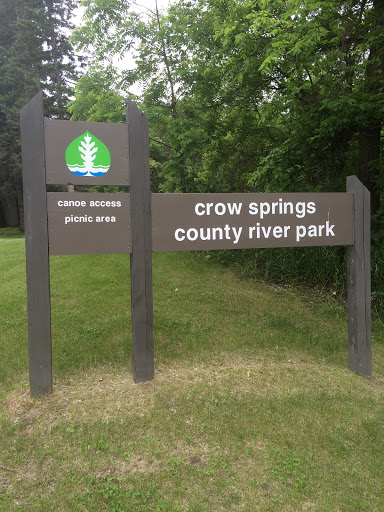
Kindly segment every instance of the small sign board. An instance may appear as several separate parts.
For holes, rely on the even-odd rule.
[[[86,122],[66,121],[45,119],[44,127],[46,169],[46,184],[101,185],[129,185],[128,142],[127,124]]]
[[[47,193],[48,227],[49,255],[56,255],[93,254],[125,253],[131,253],[130,195],[122,193],[59,193]]]
[[[234,194],[152,194],[152,248],[156,252],[225,249],[237,249],[306,246],[339,245],[354,245],[353,193],[290,193],[280,194],[244,193]]]

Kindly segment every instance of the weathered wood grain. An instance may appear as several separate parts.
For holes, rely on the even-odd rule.
[[[129,164],[131,175],[130,191],[131,205],[131,230],[132,252],[130,258],[131,298],[132,331],[133,335],[132,361],[133,377],[136,383],[151,380],[154,375],[153,305],[152,276],[152,238],[149,151],[149,131],[148,120],[133,102],[129,100],[127,102],[126,115],[128,130],[129,154]]]
[[[44,141],[43,97],[41,91],[20,112],[22,148],[23,185],[24,193],[25,236],[26,256],[27,288],[28,321],[29,365],[30,388],[32,397],[52,392],[52,354],[50,300],[50,287],[46,192]]]
[[[370,251],[370,193],[359,180],[356,176],[349,176],[347,180],[347,191],[354,194],[355,243],[347,248],[348,322],[349,352],[349,369],[362,376],[370,376],[372,372],[371,339],[371,274]]]

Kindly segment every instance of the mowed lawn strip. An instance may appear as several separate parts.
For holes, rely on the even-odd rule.
[[[153,258],[156,375],[153,381],[137,385],[132,382],[128,255],[51,257],[52,329],[54,366],[54,394],[37,400],[29,398],[24,240],[20,237],[0,237],[1,306],[0,347],[1,410],[0,415],[0,511],[167,511],[171,512],[192,511],[380,511],[384,510],[382,453],[384,449],[384,373],[383,326],[379,320],[374,320],[373,378],[360,378],[347,370],[347,326],[345,310],[332,300],[325,301],[309,293],[237,279],[231,272],[199,255],[189,253],[155,254]]]

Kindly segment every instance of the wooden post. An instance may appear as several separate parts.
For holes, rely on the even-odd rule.
[[[49,265],[47,215],[45,165],[44,132],[43,95],[40,91],[20,112],[21,131],[24,202],[26,261],[28,321],[29,367],[30,388],[32,397],[52,392],[52,360]]]
[[[347,252],[348,277],[347,281],[348,291],[348,326],[349,348],[349,369],[362,376],[371,376],[372,368],[371,345],[371,278],[370,255],[370,193],[359,180],[356,176],[348,176],[347,181],[347,191],[354,193],[354,245],[348,247]]]
[[[136,383],[151,380],[154,375],[153,308],[152,275],[152,237],[151,214],[150,174],[149,159],[149,131],[148,120],[132,101],[127,100],[126,115],[128,130],[130,180],[131,226],[132,251],[130,259],[131,297],[131,308],[133,343],[132,352],[132,362],[133,378]]]

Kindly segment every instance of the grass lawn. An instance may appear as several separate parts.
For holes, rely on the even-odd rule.
[[[230,511],[259,512],[276,511],[382,512],[384,508],[384,324],[377,318],[373,324],[373,378],[361,378],[347,370],[347,324],[345,310],[332,298],[320,298],[300,290],[238,280],[231,272],[195,253],[155,254],[153,258],[155,339],[155,379],[135,386],[131,373],[131,348],[129,256],[123,255],[51,257],[51,288],[54,394],[37,400],[29,397],[24,238],[11,230],[0,230],[0,512],[209,512]]]

